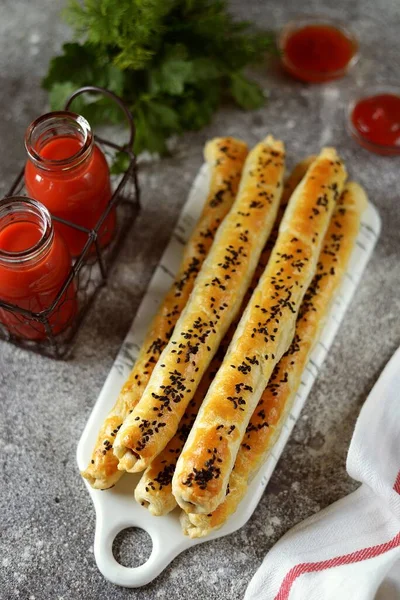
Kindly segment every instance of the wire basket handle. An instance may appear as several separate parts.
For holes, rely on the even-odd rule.
[[[99,93],[108,97],[116,103],[122,110],[128,122],[130,133],[129,140],[123,147],[132,150],[136,132],[133,117],[127,106],[120,97],[107,89],[101,87],[88,85],[89,86],[84,86],[76,90],[67,100],[65,106],[65,110],[70,110],[70,107],[74,99],[80,95],[86,93]]]

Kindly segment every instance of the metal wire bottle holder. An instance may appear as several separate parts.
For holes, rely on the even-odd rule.
[[[95,143],[102,149],[108,160],[112,160],[118,152],[124,154],[128,160],[128,167],[121,175],[111,177],[113,193],[110,201],[93,229],[86,228],[52,215],[52,219],[86,235],[87,239],[81,253],[74,259],[69,273],[51,305],[41,312],[34,312],[0,300],[0,309],[12,314],[12,320],[20,322],[24,329],[31,328],[33,333],[39,328],[46,333],[39,339],[30,339],[17,335],[14,328],[9,327],[0,321],[0,338],[19,346],[53,358],[65,358],[70,355],[73,339],[87,311],[101,287],[106,283],[108,274],[125,236],[135,220],[140,209],[140,192],[138,183],[136,158],[132,150],[135,134],[135,127],[132,115],[122,100],[111,91],[95,86],[85,86],[75,91],[66,102],[65,110],[69,110],[72,102],[83,93],[101,93],[117,103],[123,112],[129,125],[129,140],[122,146],[94,134]],[[61,333],[57,334],[57,313],[61,308],[72,282],[74,282],[78,310],[74,319]],[[98,238],[100,229],[112,210],[116,210],[117,218],[116,232],[111,243],[105,247],[100,246]],[[24,169],[23,167],[5,196],[25,195],[24,182]]]

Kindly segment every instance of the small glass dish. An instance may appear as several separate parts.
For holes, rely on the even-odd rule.
[[[359,43],[357,38],[353,31],[343,22],[338,19],[323,15],[312,14],[308,15],[299,15],[288,22],[280,31],[278,35],[277,42],[278,48],[281,53],[281,58],[283,66],[292,76],[303,81],[311,83],[322,83],[340,78],[346,74],[355,66],[359,59]],[[328,28],[332,30],[336,30],[340,35],[342,42],[345,37],[349,44],[350,48],[348,59],[342,67],[329,70],[308,69],[295,63],[288,57],[286,49],[288,40],[296,33],[306,28]]]
[[[379,96],[387,96],[385,95],[396,96],[399,100],[400,107],[400,85],[378,84],[376,85],[360,89],[354,93],[345,107],[345,123],[348,134],[360,145],[369,151],[380,155],[391,156],[400,155],[400,144],[390,144],[380,143],[370,140],[367,136],[363,136],[361,130],[355,126],[353,119],[354,109],[360,101],[365,100]],[[400,130],[398,137],[400,143]]]

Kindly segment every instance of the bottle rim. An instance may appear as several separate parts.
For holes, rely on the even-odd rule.
[[[9,265],[17,265],[22,264],[42,258],[50,248],[54,238],[54,229],[50,213],[45,206],[36,200],[25,196],[11,196],[0,200],[0,231],[12,223],[28,219],[38,225],[41,229],[41,237],[33,246],[22,251],[12,252],[0,248],[0,262]]]
[[[76,167],[83,163],[92,153],[94,142],[94,137],[89,123],[82,115],[68,111],[53,111],[40,116],[31,123],[28,127],[25,134],[25,147],[30,160],[39,168],[48,171],[65,171]],[[43,156],[40,152],[41,148],[50,139],[61,135],[65,137],[78,137],[82,140],[82,145],[77,152],[67,158],[59,159],[50,159]]]

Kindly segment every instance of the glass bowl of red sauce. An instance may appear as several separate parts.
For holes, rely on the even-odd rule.
[[[380,85],[361,91],[351,99],[346,108],[346,123],[349,134],[364,148],[377,154],[386,155],[400,155],[400,86],[388,86]]]
[[[322,83],[342,77],[357,63],[359,56],[359,47],[357,38],[347,25],[340,21],[326,16],[310,15],[296,17],[285,25],[279,34],[278,45],[281,55],[283,66],[291,75],[300,80],[311,83]]]

